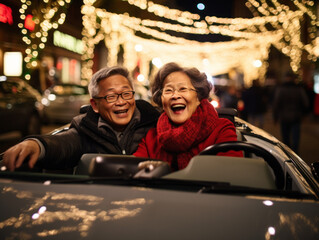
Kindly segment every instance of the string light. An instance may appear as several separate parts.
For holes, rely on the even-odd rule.
[[[128,3],[137,7],[138,7],[143,10],[147,10],[148,12],[152,13],[157,16],[162,17],[182,23],[188,25],[192,25],[195,19],[195,21],[200,19],[200,16],[197,14],[193,14],[189,12],[185,11],[181,11],[176,9],[172,9],[168,8],[168,7],[153,3],[153,2],[145,0],[124,0],[122,1],[127,1]]]
[[[264,0],[259,1],[262,3],[260,6],[258,1],[254,0],[248,0],[251,11],[253,6],[260,15],[268,16],[271,14],[279,17],[277,22],[272,22],[272,28],[277,29],[282,29],[284,32],[283,37],[279,43],[274,43],[273,45],[284,54],[290,58],[290,65],[293,71],[297,72],[300,68],[302,53],[305,50],[309,54],[307,59],[315,61],[317,59],[318,55],[315,54],[316,42],[315,40],[316,36],[315,32],[318,21],[315,15],[309,7],[315,6],[313,1],[303,1],[303,3],[296,0],[292,1],[296,9],[295,11],[291,10],[288,6],[281,4],[276,0],[271,0],[272,6],[271,6]],[[301,33],[301,23],[307,15],[310,19],[310,27],[307,28],[310,39],[310,44],[304,44],[301,40],[300,31]]]
[[[50,1],[50,4],[48,0],[42,2],[37,5],[32,5],[32,2],[29,0],[21,0],[20,17],[21,21],[18,25],[23,35],[22,40],[26,43],[27,47],[25,51],[27,55],[24,59],[27,68],[34,68],[38,66],[38,62],[37,61],[40,51],[45,48],[45,45],[47,41],[48,31],[53,28],[57,28],[57,26],[64,23],[66,16],[65,12],[71,0]],[[35,24],[35,28],[30,34],[23,23],[26,18],[26,13],[28,10],[28,8],[32,8],[33,20]]]
[[[124,63],[130,70],[134,69],[137,60],[137,56],[134,47],[138,44],[143,46],[143,50],[138,55],[148,62],[158,58],[157,62],[165,63],[169,61],[181,62],[185,65],[196,66],[214,75],[227,72],[231,69],[238,69],[244,73],[245,82],[249,84],[254,78],[263,78],[267,70],[267,62],[270,46],[274,46],[291,59],[291,69],[296,72],[300,67],[301,55],[304,50],[308,52],[310,59],[315,60],[318,55],[317,41],[314,34],[318,21],[310,9],[314,1],[293,1],[296,10],[292,10],[287,6],[280,3],[276,0],[271,0],[269,4],[264,0],[248,0],[246,5],[253,13],[255,17],[247,19],[243,18],[220,18],[213,16],[207,16],[204,21],[196,14],[173,9],[145,0],[122,0],[150,13],[177,22],[176,24],[132,17],[127,14],[119,14],[111,13],[93,6],[94,0],[85,0],[82,8],[83,18],[83,40],[86,46],[86,52],[83,56],[84,64],[82,70],[83,78],[90,79],[94,46],[104,38],[106,47],[109,49],[108,64],[117,64],[117,58],[120,44],[124,50]],[[173,31],[177,33],[202,34],[219,34],[233,37],[234,40],[221,43],[202,43],[171,35],[165,31]],[[300,36],[301,22],[307,15],[311,20],[311,26],[309,32],[312,36],[310,44],[303,44]],[[136,36],[136,32],[140,32],[149,36],[154,39],[146,39]],[[252,64],[258,60],[259,67],[252,68]],[[96,16],[102,20],[100,24],[96,22]],[[143,72],[144,77],[152,73]]]

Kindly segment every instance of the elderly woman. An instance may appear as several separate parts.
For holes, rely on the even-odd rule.
[[[199,153],[207,147],[214,144],[229,141],[236,141],[237,139],[235,128],[231,121],[223,118],[219,118],[215,109],[208,100],[209,94],[212,89],[212,85],[208,81],[206,75],[195,68],[184,68],[175,63],[168,63],[161,68],[156,76],[152,87],[153,101],[165,110],[158,119],[157,127],[149,130],[147,134],[143,139],[134,155],[138,157],[148,157],[167,161],[171,166],[173,170],[183,169],[187,166],[191,158]],[[227,155],[236,156],[241,156],[241,153],[235,152],[228,152]]]

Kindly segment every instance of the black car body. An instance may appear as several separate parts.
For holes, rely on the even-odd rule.
[[[39,92],[33,88],[25,81],[19,78],[9,78],[2,76],[0,82],[0,134],[7,133],[13,131],[18,131],[24,136],[31,134],[37,134],[41,133],[41,122],[42,112],[43,108],[41,102],[41,96]]]

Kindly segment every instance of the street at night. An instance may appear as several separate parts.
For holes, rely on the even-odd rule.
[[[1,0],[0,8],[0,240],[23,239],[154,239],[222,239],[269,240],[278,239],[319,240],[319,1],[314,0],[104,0]]]

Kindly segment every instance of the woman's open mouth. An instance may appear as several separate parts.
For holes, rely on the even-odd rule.
[[[183,111],[186,107],[186,105],[182,104],[175,104],[171,106],[171,110],[175,113],[179,113]]]

